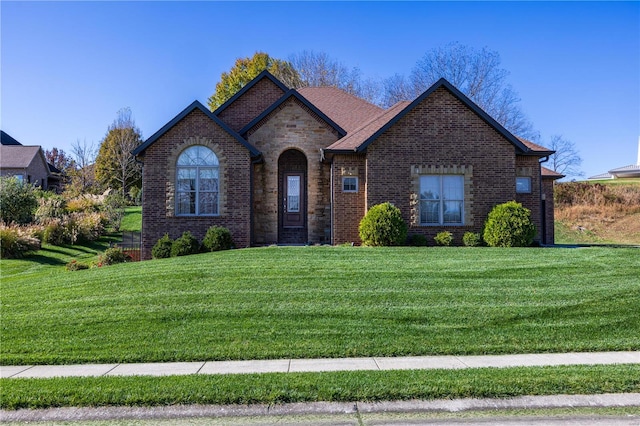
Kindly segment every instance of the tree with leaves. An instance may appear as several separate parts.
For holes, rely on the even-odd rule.
[[[229,72],[223,72],[218,83],[217,82],[215,92],[208,100],[208,106],[212,112],[219,107],[263,71],[267,70],[287,86],[291,88],[295,88],[300,87],[300,79],[297,72],[289,62],[273,58],[264,52],[257,52],[250,58],[238,58],[233,67]]]
[[[507,83],[508,71],[501,67],[500,53],[484,48],[479,50],[457,43],[452,43],[445,46],[428,51],[413,69],[408,80],[398,75],[386,80],[384,84],[386,89],[384,105],[388,107],[410,95],[409,100],[415,99],[439,79],[444,78],[461,91],[503,126],[516,135],[531,139],[537,139],[537,133],[518,105],[520,99],[512,87]]]
[[[548,145],[551,150],[556,152],[549,157],[549,166],[555,171],[568,177],[581,177],[585,175],[580,169],[582,161],[577,148],[574,143],[564,138],[560,135],[552,136]]]
[[[55,147],[50,150],[45,150],[45,157],[47,162],[63,172],[66,173],[75,167],[75,163],[72,157],[63,150]]]
[[[141,186],[141,166],[130,152],[142,143],[142,136],[134,121],[130,108],[123,108],[117,112],[117,117],[109,127],[106,135],[101,143],[95,165],[95,173],[97,181],[102,185],[119,191],[124,199],[132,186]]]

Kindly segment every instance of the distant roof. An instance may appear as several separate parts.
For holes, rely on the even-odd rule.
[[[560,179],[566,176],[553,170],[545,167],[541,166],[541,174],[543,178],[556,179]]]
[[[384,111],[384,109],[335,87],[304,87],[297,90],[300,94],[348,133],[351,133]]]
[[[612,179],[613,177],[614,176],[609,173],[603,173],[596,175],[586,178],[589,180],[595,180]]]
[[[36,155],[37,155],[41,152],[41,148],[37,146],[9,145],[0,145],[0,167],[5,168],[13,168],[18,169],[27,168],[31,163]]]
[[[1,145],[23,145],[4,131],[0,131],[0,139]]]
[[[609,171],[610,174],[623,173],[632,172],[630,173],[636,172],[640,172],[640,165],[627,165],[629,166],[625,166],[613,169]]]
[[[629,165],[609,170],[609,172],[600,174],[593,176],[589,177],[588,180],[597,180],[619,178],[631,178],[640,177],[640,165]]]

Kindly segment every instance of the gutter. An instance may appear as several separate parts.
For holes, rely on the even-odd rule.
[[[539,180],[540,202],[540,212],[542,229],[541,230],[541,243],[546,246],[547,240],[546,207],[546,196],[543,191],[542,165],[542,164],[550,160],[549,159],[549,155],[539,159]]]

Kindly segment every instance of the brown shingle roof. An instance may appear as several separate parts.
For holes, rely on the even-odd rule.
[[[335,150],[354,151],[381,128],[411,103],[410,101],[400,101],[387,110],[383,110],[363,125],[351,132],[345,137],[337,141],[326,149],[330,150]]]
[[[547,148],[520,137],[516,137],[531,150],[537,152],[553,152],[553,151]]]
[[[11,168],[18,169],[27,168],[33,160],[35,156],[39,154],[41,148],[37,146],[7,145],[0,145],[0,167],[5,168]]]
[[[541,174],[543,178],[547,178],[558,179],[565,177],[565,175],[559,173],[551,169],[541,166]]]
[[[348,133],[354,131],[385,110],[366,101],[335,87],[305,87],[296,90],[300,94]]]

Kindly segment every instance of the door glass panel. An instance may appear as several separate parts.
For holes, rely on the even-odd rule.
[[[287,176],[287,212],[300,212],[300,176]]]

